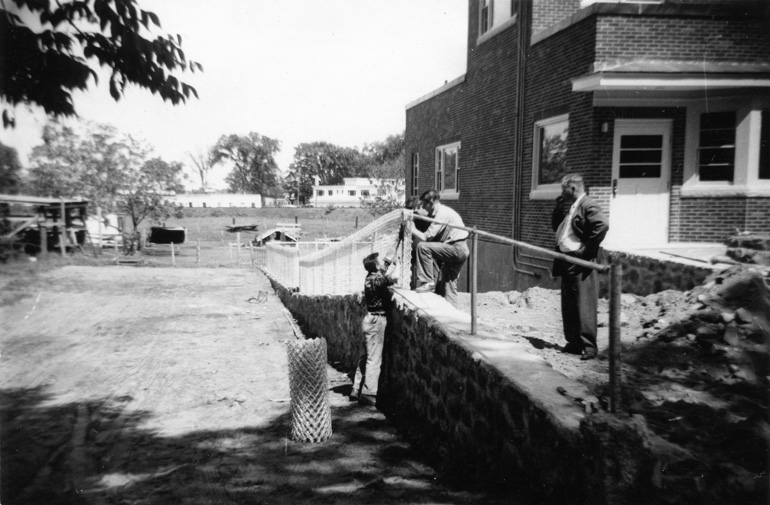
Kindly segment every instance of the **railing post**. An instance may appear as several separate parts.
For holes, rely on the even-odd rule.
[[[610,331],[609,336],[609,411],[612,413],[618,413],[620,409],[621,365],[620,335],[621,317],[621,304],[620,300],[622,285],[622,265],[618,263],[613,263],[610,268],[610,285],[609,318]]]
[[[477,274],[478,260],[477,256],[478,250],[478,235],[476,232],[476,226],[471,234],[472,238],[471,245],[471,335],[475,335],[477,331]]]

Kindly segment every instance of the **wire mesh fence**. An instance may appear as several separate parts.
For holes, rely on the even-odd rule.
[[[86,247],[79,253],[99,260],[104,263],[111,263],[124,265],[159,266],[173,266],[178,267],[251,268],[264,267],[266,263],[266,251],[264,247],[255,247],[247,242],[236,247],[227,242],[219,241],[204,241],[193,239],[180,244],[156,244],[148,243],[140,250],[128,252],[118,247],[111,247],[99,248]]]
[[[412,222],[406,219],[407,214],[399,209],[379,218],[361,230],[337,242],[325,243],[320,247],[314,243],[267,243],[266,269],[279,282],[288,288],[298,288],[303,294],[318,295],[350,294],[361,290],[366,274],[363,264],[363,259],[372,252],[378,252],[384,257],[397,260],[400,266],[399,287],[408,287],[411,275],[411,248],[412,244],[410,228]]]

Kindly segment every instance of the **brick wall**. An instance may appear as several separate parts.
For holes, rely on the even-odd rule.
[[[548,249],[554,245],[549,216],[554,202],[528,199],[532,184],[532,146],[534,121],[569,112],[568,170],[583,173],[593,197],[609,214],[614,120],[638,118],[673,119],[673,139],[669,233],[670,241],[711,241],[713,232],[701,224],[709,214],[709,204],[680,198],[683,176],[685,113],[684,107],[595,108],[591,93],[573,93],[571,79],[591,72],[594,62],[633,58],[674,59],[680,60],[725,59],[747,62],[767,59],[770,34],[760,16],[748,16],[743,9],[725,7],[724,0],[690,1],[684,0],[655,5],[603,4],[578,12],[579,0],[538,0],[532,3],[532,32],[569,19],[573,22],[527,48],[526,99],[524,118],[522,167],[515,167],[517,51],[520,23],[477,45],[478,11],[476,1],[469,1],[468,64],[464,82],[408,109],[405,137],[408,161],[412,152],[420,153],[420,191],[434,187],[435,147],[460,140],[460,199],[445,202],[460,212],[467,225],[507,237],[515,237],[514,227],[520,226],[519,239]],[[727,216],[744,230],[749,225],[766,231],[770,199],[749,199],[740,204],[728,203]],[[496,278],[480,277],[480,285],[487,286],[487,281],[510,285],[516,276],[506,271]],[[518,194],[522,199],[521,217],[514,216],[513,206]],[[514,187],[516,168],[521,170],[521,187]],[[599,132],[603,121],[611,126],[607,133]],[[741,216],[731,214],[736,205],[743,207]]]
[[[770,198],[717,197],[707,198],[682,198],[681,203],[682,224],[678,239],[683,242],[698,241],[723,242],[730,236],[734,234],[736,230],[764,233],[770,232]]]
[[[553,201],[529,200],[529,193],[532,188],[533,141],[534,125],[537,120],[568,113],[570,119],[567,154],[569,170],[582,172],[594,197],[599,197],[599,187],[609,185],[608,168],[595,163],[596,153],[594,149],[598,127],[594,127],[595,122],[590,93],[573,93],[570,78],[587,72],[593,61],[593,45],[595,37],[595,21],[591,19],[570,27],[530,48],[527,65],[525,110],[522,188],[523,197],[522,204],[521,240],[548,248],[553,247],[553,234],[550,223],[550,215],[553,205]]]
[[[536,33],[570,17],[580,9],[580,0],[534,0],[532,7],[532,32]]]
[[[459,212],[468,226],[476,226],[492,233],[508,236],[512,234],[514,150],[516,67],[517,56],[516,45],[517,25],[476,46],[477,10],[473,8],[474,2],[470,2],[469,39],[472,55],[469,59],[465,82],[408,109],[405,137],[408,160],[413,152],[419,152],[420,168],[419,191],[434,188],[435,147],[460,140],[460,199],[444,202]]]
[[[770,44],[770,31],[765,20],[757,19],[717,19],[686,17],[679,18],[673,17],[603,16],[598,18],[596,49],[596,61],[610,61],[623,58],[642,58],[671,60],[704,61],[733,61],[742,62],[767,61]]]

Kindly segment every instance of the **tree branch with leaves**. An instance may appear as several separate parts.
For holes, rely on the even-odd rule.
[[[75,90],[86,90],[91,79],[98,85],[98,77],[93,65],[110,68],[109,87],[111,96],[117,101],[122,97],[128,84],[134,84],[176,105],[185,102],[192,96],[199,97],[195,88],[180,80],[171,72],[204,71],[201,64],[187,59],[182,49],[181,35],[155,34],[162,26],[156,13],[140,9],[136,0],[1,0],[0,5],[0,86],[0,97],[5,104],[2,115],[4,127],[15,127],[15,116],[11,110],[18,104],[37,105],[53,117],[77,115],[71,93]]]

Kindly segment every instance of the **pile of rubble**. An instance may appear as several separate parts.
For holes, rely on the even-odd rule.
[[[768,503],[768,465],[770,453],[770,270],[757,266],[739,265],[711,275],[704,284],[684,293],[666,292],[650,295],[641,301],[645,316],[641,322],[644,332],[625,354],[625,381],[629,413],[641,416],[651,431],[665,443],[667,456],[660,469],[660,486],[691,491],[691,496],[671,496],[674,501],[707,496],[705,503],[719,502]]]
[[[756,264],[757,265],[770,266],[770,234],[757,234],[749,232],[741,232],[728,238],[725,242],[727,246],[726,257],[717,257],[712,260],[714,263],[718,261],[732,263]]]

